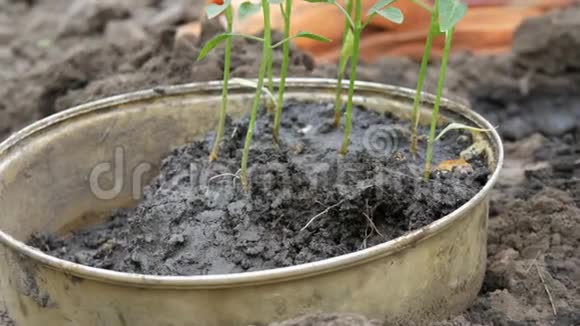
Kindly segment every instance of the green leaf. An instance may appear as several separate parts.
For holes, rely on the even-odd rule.
[[[401,24],[404,20],[404,16],[400,9],[392,7],[388,7],[377,11],[377,14],[390,21],[397,24]]]
[[[466,15],[467,11],[467,5],[463,3],[458,0],[440,0],[439,7],[439,19],[440,31],[444,33],[448,32],[455,27],[456,24]]]
[[[444,135],[451,130],[460,129],[478,132],[489,132],[494,129],[488,129],[478,128],[459,123],[451,123],[445,128],[444,128],[434,140],[436,141],[438,140]]]
[[[347,59],[351,57],[353,52],[353,48],[354,38],[353,33],[351,29],[348,29],[344,39],[343,42],[341,50],[341,57]]]
[[[240,6],[238,10],[238,17],[243,20],[250,16],[255,14],[256,13],[260,11],[261,5],[259,4],[255,4],[249,1],[244,1]]]
[[[231,0],[227,0],[229,1],[224,1],[224,4],[220,5],[214,4],[209,4],[206,8],[206,13],[209,19],[213,19],[219,15],[231,4]]]
[[[206,8],[206,13],[209,19],[210,19],[214,18],[220,14],[225,10],[225,6],[223,5],[209,4]]]
[[[380,0],[376,3],[375,3],[368,12],[368,15],[372,15],[373,14],[378,13],[379,10],[389,5],[395,1],[397,0]]]
[[[302,32],[298,32],[293,38],[306,38],[322,42],[330,42],[331,40],[323,36],[316,34],[308,32],[306,32],[300,31]]]
[[[216,36],[209,40],[200,51],[199,55],[198,56],[197,61],[199,61],[206,57],[213,49],[228,38],[233,36],[230,34],[225,34],[225,33]]]
[[[283,2],[283,0],[269,0],[269,3],[272,4],[279,5],[277,4],[282,4]]]
[[[331,40],[323,36],[308,32],[300,32],[290,37],[286,38],[279,42],[271,46],[272,49],[276,48],[284,44],[285,43],[297,38],[305,38],[312,39],[317,41],[326,42],[330,42]]]
[[[257,89],[258,85],[257,83],[251,80],[240,78],[232,78],[229,83],[238,84],[242,86]],[[267,96],[274,104],[276,103],[276,99],[274,96],[266,86],[262,87],[262,92],[264,92]]]

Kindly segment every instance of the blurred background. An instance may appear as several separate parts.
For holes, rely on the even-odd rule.
[[[536,16],[553,9],[570,5],[573,0],[465,0],[470,9],[467,16],[458,26],[454,38],[454,51],[468,51],[478,54],[495,54],[509,51],[515,30],[525,18]],[[405,16],[405,22],[399,26],[380,17],[375,18],[365,31],[361,46],[361,58],[367,62],[372,62],[383,56],[408,56],[416,59],[421,57],[431,15],[424,10],[420,10],[417,4],[410,0],[399,0],[393,5],[402,10]],[[294,5],[291,32],[308,31],[325,36],[333,41],[331,45],[308,39],[296,39],[295,42],[299,48],[313,55],[320,62],[336,60],[339,56],[341,39],[344,28],[344,15],[334,6],[322,3],[309,3],[305,1],[295,1]],[[236,22],[237,31],[253,34],[258,33],[262,30],[262,16],[258,14],[245,20]],[[273,9],[272,28],[283,30],[283,20],[279,11]],[[184,26],[182,32],[199,33],[199,22]],[[367,12],[376,2],[371,0],[363,0],[363,12]],[[441,54],[442,40],[438,40],[435,44],[438,48],[433,51],[434,55]],[[233,0],[234,5],[239,6],[244,0]]]

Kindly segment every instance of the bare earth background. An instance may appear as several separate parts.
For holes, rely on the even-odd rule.
[[[476,57],[463,53],[452,57],[446,91],[448,96],[469,100],[474,108],[497,125],[506,142],[507,160],[500,182],[494,191],[490,221],[488,269],[482,290],[474,305],[465,313],[439,325],[580,325],[580,19],[580,8],[564,10],[526,21],[516,33],[516,39],[512,53],[491,57]],[[36,120],[74,105],[106,96],[161,85],[221,79],[221,57],[218,52],[199,64],[194,63],[200,45],[220,29],[217,25],[205,24],[200,39],[192,37],[175,38],[175,27],[198,18],[202,4],[175,0],[76,0],[24,1],[0,0],[0,139]],[[414,87],[418,67],[416,63],[407,59],[384,59],[374,65],[362,65],[359,79]],[[241,77],[253,76],[257,70],[259,45],[243,40],[236,40],[233,75]],[[330,314],[305,317],[275,325],[380,325],[381,321],[370,321],[358,316]],[[335,77],[335,68],[331,66],[316,66],[308,55],[293,50],[292,76]],[[434,89],[437,71],[436,66],[429,71],[428,90]],[[7,314],[0,311],[0,325],[11,325]]]

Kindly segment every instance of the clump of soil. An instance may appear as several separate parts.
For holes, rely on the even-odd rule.
[[[482,323],[491,321],[499,325],[507,320],[524,322],[538,320],[553,322],[557,325],[575,325],[580,319],[580,306],[579,293],[576,282],[580,276],[578,269],[580,260],[575,249],[580,242],[580,210],[568,194],[551,188],[547,188],[530,197],[528,200],[518,199],[503,203],[509,211],[501,215],[493,217],[490,224],[490,250],[491,257],[482,291],[482,295],[469,310],[467,315],[472,322]],[[530,304],[535,309],[529,309]]]
[[[144,199],[137,208],[119,211],[105,224],[61,238],[37,237],[32,243],[52,255],[87,265],[127,272],[169,275],[192,275],[243,272],[301,264],[352,252],[381,243],[428,224],[454,210],[474,196],[487,180],[488,169],[480,158],[473,159],[470,168],[436,173],[428,183],[421,182],[425,155],[422,151],[414,160],[409,150],[409,124],[392,117],[360,108],[356,109],[350,153],[342,159],[337,152],[341,144],[343,131],[332,126],[334,113],[331,103],[290,103],[285,107],[279,149],[273,142],[271,135],[271,116],[265,113],[259,118],[250,155],[249,173],[251,182],[249,193],[244,192],[236,172],[239,168],[248,119],[231,122],[227,128],[225,141],[218,161],[209,164],[208,158],[214,135],[176,150],[162,164],[160,175],[146,190]],[[471,143],[470,136],[457,132],[436,145],[435,162],[458,158]],[[375,148],[373,141],[385,141],[385,148]]]

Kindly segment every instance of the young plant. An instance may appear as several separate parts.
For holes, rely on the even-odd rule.
[[[378,15],[386,19],[398,24],[402,23],[404,19],[403,13],[397,8],[387,6],[397,0],[380,0],[371,8],[367,14],[367,18],[363,21],[362,12],[362,0],[354,0],[353,8],[354,12],[349,12],[335,0],[307,0],[305,1],[316,3],[328,3],[336,6],[344,15],[348,23],[347,24],[352,33],[352,45],[347,44],[343,49],[347,54],[349,46],[351,49],[350,76],[346,110],[345,129],[343,141],[339,152],[342,156],[347,154],[350,143],[350,136],[352,128],[352,112],[354,91],[359,57],[359,47],[361,34],[364,28],[369,24],[372,19]],[[349,42],[347,33],[347,37],[344,38],[343,42]],[[340,117],[334,119],[340,121]]]
[[[276,110],[274,120],[273,137],[275,142],[278,143],[279,137],[279,133],[284,97],[285,88],[290,58],[289,59],[290,51],[290,42],[285,42],[283,45],[283,57],[281,69]],[[284,38],[287,39],[290,37],[290,27],[292,8],[292,0],[286,0],[284,4],[280,3],[280,8],[284,21]]]
[[[219,152],[219,148],[223,138],[224,133],[227,107],[229,81],[231,61],[231,55],[232,41],[229,36],[225,41],[224,67],[223,68],[223,79],[222,98],[217,132],[215,141],[211,152],[210,153],[209,158],[210,162],[217,160]],[[215,18],[223,12],[225,13],[226,20],[227,24],[226,33],[233,34],[233,11],[231,1],[224,2],[220,0],[217,0],[217,3],[212,3],[207,6],[206,12],[209,19]]]
[[[247,172],[247,168],[249,155],[249,151],[257,117],[258,110],[264,87],[264,80],[272,64],[272,52],[273,48],[284,45],[293,39],[301,37],[319,40],[330,41],[321,36],[306,32],[301,32],[293,36],[289,36],[277,44],[272,45],[270,21],[270,3],[280,4],[279,0],[261,0],[261,4],[255,4],[248,1],[241,4],[239,8],[239,17],[243,19],[262,9],[264,24],[263,38],[250,35],[236,34],[229,28],[227,32],[218,35],[209,40],[200,51],[197,61],[201,60],[220,44],[225,41],[230,41],[232,37],[237,36],[243,37],[262,42],[262,53],[261,62],[256,83],[251,83],[251,87],[255,88],[255,94],[252,105],[249,124],[244,146],[241,165],[240,177],[243,187],[247,191],[249,187]],[[214,3],[208,6],[208,16],[214,17],[231,8],[231,0],[228,0],[223,3],[219,4]],[[218,130],[221,128],[221,137],[223,137],[223,124],[221,120],[222,115],[225,123],[225,109],[222,108]],[[227,86],[224,85],[224,93],[227,94]],[[280,115],[281,111],[277,108],[276,112]],[[285,72],[283,68],[283,74],[286,75],[287,71],[287,66]],[[272,95],[270,101],[275,103]],[[227,96],[221,100],[227,101]],[[271,94],[273,92],[269,91],[265,93]],[[230,46],[230,56],[231,54],[231,44]],[[280,119],[278,116],[278,124]],[[283,100],[283,90],[282,95]]]
[[[261,3],[253,3],[249,1],[246,1],[240,4],[239,11],[239,17],[241,21],[252,15],[260,11],[261,7]],[[267,70],[268,82],[267,86],[270,93],[274,93],[273,76],[273,58],[272,49],[271,46],[268,50],[267,63]],[[266,107],[270,112],[274,112],[276,105],[276,101],[268,98],[266,103]],[[280,3],[281,0],[270,0],[269,3],[274,4]]]
[[[266,0],[261,0],[262,11],[263,15],[264,25],[262,55],[261,63],[259,69],[255,95],[253,101],[251,112],[250,120],[246,136],[242,159],[240,176],[243,187],[245,191],[248,191],[249,185],[247,173],[247,169],[249,154],[249,152],[254,130],[263,86],[264,86],[264,78],[269,64],[269,60],[272,51],[271,46],[270,12],[270,3]]]
[[[272,93],[274,93],[273,70],[273,49],[271,46],[268,48],[267,65],[268,90]],[[276,101],[268,101],[267,104],[267,108],[269,112],[275,112],[276,110]],[[282,0],[270,0],[270,4],[280,4]]]
[[[290,40],[297,38],[307,38],[322,42],[330,42],[329,39],[319,35],[308,32],[298,32],[295,36],[290,36],[290,28],[292,8],[292,0],[286,0],[284,5],[280,3],[280,9],[284,19],[284,39],[271,47],[275,48],[281,45],[283,53],[278,92],[274,121],[273,134],[274,141],[277,143],[279,138],[279,134],[282,112],[286,82],[290,60]]]
[[[352,54],[353,36],[349,21],[346,17],[345,20],[345,26],[342,41],[343,41],[340,54],[338,70],[337,83],[335,95],[335,103],[334,108],[335,114],[334,125],[337,129],[340,125],[342,106],[343,105],[342,98],[342,83],[345,73],[347,64],[349,59]],[[353,0],[347,0],[346,10],[349,15],[352,14],[353,4]]]
[[[337,86],[335,94],[335,119],[334,124],[337,129],[340,125],[343,102],[342,101],[342,84],[349,58],[352,56],[353,42],[353,36],[348,19],[345,19],[345,27],[343,35],[343,41],[340,53],[337,80]],[[353,5],[353,0],[347,0],[346,12],[350,14],[352,13]],[[411,0],[426,10],[431,11],[430,7],[419,0]]]
[[[349,86],[346,110],[346,117],[344,135],[343,141],[339,153],[342,155],[346,155],[348,151],[348,147],[350,144],[350,137],[352,126],[352,113],[354,90],[357,73],[359,54],[359,48],[361,33],[363,28],[362,25],[362,0],[355,0],[354,11],[354,17],[351,17],[350,23],[351,23],[353,32],[352,55],[351,65]],[[344,13],[349,17],[350,17],[350,14]]]
[[[431,21],[426,41],[417,83],[413,106],[412,119],[411,144],[411,151],[413,155],[417,155],[417,134],[419,122],[419,110],[421,103],[423,87],[428,65],[430,58],[431,50],[434,38],[441,33],[439,29],[438,19],[439,9],[439,2],[436,0],[434,8],[431,10]]]
[[[456,25],[465,15],[467,11],[467,6],[458,0],[436,0],[434,12],[438,12],[438,21],[436,20],[431,22],[431,29],[436,28],[445,35],[445,42],[435,100],[431,121],[426,158],[424,176],[425,181],[430,178],[431,168],[431,164],[433,156],[433,150],[437,126],[439,109],[445,80],[447,65],[452,43],[454,29]]]

